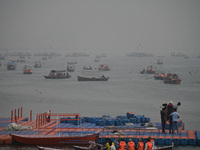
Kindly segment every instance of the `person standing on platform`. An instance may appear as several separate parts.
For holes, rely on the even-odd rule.
[[[135,143],[131,140],[133,139],[129,139],[128,146],[128,150],[135,150]]]
[[[116,149],[111,140],[109,141],[109,145],[111,149],[112,150],[116,150]]]
[[[177,131],[177,135],[179,133],[178,128],[178,119],[180,118],[179,114],[178,114],[176,109],[174,109],[174,112],[169,115],[172,116],[172,122],[173,124],[172,125],[173,127],[172,130],[173,135],[174,133],[175,128]]]
[[[122,138],[119,144],[119,150],[126,150],[126,144],[123,138]]]
[[[178,110],[178,108],[181,104],[179,101],[175,106],[174,104],[174,109]]]
[[[115,138],[115,140],[113,142],[115,146],[116,150],[119,150],[119,145],[118,138]]]
[[[162,134],[163,132],[165,135],[165,131],[166,119],[167,119],[166,116],[165,108],[162,108],[161,113],[160,111],[161,117],[162,130]]]
[[[137,150],[144,150],[144,144],[141,138],[139,138],[138,141]]]

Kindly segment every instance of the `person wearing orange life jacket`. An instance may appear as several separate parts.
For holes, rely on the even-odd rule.
[[[145,145],[145,149],[143,150],[152,150],[152,146],[151,139],[150,137],[148,138],[147,139],[147,143]]]
[[[135,150],[135,143],[131,140],[133,139],[129,139],[128,146],[128,150]]]
[[[126,150],[126,144],[123,138],[122,138],[119,144],[119,150]]]
[[[138,141],[137,150],[144,150],[144,144],[141,138],[139,138]]]

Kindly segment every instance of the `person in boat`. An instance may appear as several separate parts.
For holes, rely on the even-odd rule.
[[[131,140],[133,139],[129,139],[128,146],[128,150],[135,150],[135,143]]]
[[[152,148],[151,137],[149,137],[148,136],[147,141],[145,145],[145,149],[143,150],[152,150]]]
[[[119,144],[119,150],[126,150],[126,144],[123,138],[121,138],[121,140]]]
[[[167,117],[166,119],[166,110],[165,112],[166,108],[165,107],[163,108],[162,109],[160,113],[161,117],[162,131],[162,133],[165,133],[165,129],[166,121]]]
[[[136,150],[144,150],[144,144],[141,138],[138,138],[138,143],[136,148],[138,149]]]
[[[101,78],[105,78],[105,76],[103,75],[101,75]]]
[[[172,134],[174,134],[174,130],[176,129],[177,131],[177,135],[179,133],[178,128],[178,119],[180,118],[179,114],[178,114],[176,109],[173,110],[175,111],[171,113],[170,116],[172,116]]]

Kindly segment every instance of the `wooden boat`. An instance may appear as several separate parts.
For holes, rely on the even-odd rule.
[[[67,65],[67,71],[70,72],[74,72],[75,70],[75,66],[73,65]]]
[[[23,70],[23,74],[32,74],[32,68],[29,66],[25,65],[24,69]]]
[[[172,144],[173,145],[165,146],[157,147],[157,146],[153,149],[155,150],[169,150],[173,149],[174,145],[173,141]]]
[[[79,82],[80,81],[106,81],[110,78],[108,77],[102,77],[104,76],[100,77],[89,77],[77,76]]]
[[[96,142],[94,142],[90,141],[90,145],[88,147],[82,146],[73,145],[73,149],[76,150],[94,150],[95,149],[106,150],[107,148],[103,146],[103,145]]]
[[[62,149],[52,148],[46,147],[38,146],[37,145],[38,150],[60,150]]]
[[[73,145],[75,144],[80,145],[84,145],[89,143],[89,141],[94,141],[96,140],[99,133],[89,134],[81,134],[65,136],[52,136],[28,135],[22,135],[12,134],[12,133],[10,134],[13,140],[21,144],[30,145],[60,145],[58,146],[67,145]]]
[[[98,68],[99,71],[110,71],[110,69],[108,65],[106,64],[101,64]]]
[[[154,75],[154,79],[159,80],[163,80],[165,77],[165,73],[155,73]]]
[[[65,71],[67,70],[51,70],[48,76],[44,76],[46,75],[43,76],[47,79],[64,79],[69,78],[72,76],[70,75]]]
[[[171,73],[167,74],[167,75],[164,79],[164,81],[163,79],[164,83],[173,84],[180,84],[181,80],[182,79],[179,79],[177,74],[172,74]]]
[[[75,61],[71,61],[69,62],[66,63],[72,65],[74,64],[77,64],[77,62]]]
[[[26,62],[26,60],[24,56],[20,56],[19,61],[20,62]]]
[[[15,62],[11,61],[10,60],[7,64],[7,69],[10,70],[15,70],[17,65]]]
[[[92,70],[92,67],[90,66],[85,66],[81,69],[86,70]]]
[[[147,70],[146,71],[147,74],[154,74],[155,72],[155,68],[154,70],[153,66],[148,66]]]

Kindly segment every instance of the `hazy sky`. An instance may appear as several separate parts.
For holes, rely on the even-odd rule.
[[[0,48],[17,49],[36,50],[39,49],[54,50],[85,51],[102,51],[100,50],[119,52],[119,51],[130,52],[137,51],[155,53],[155,52],[168,54],[172,51],[195,54],[200,54],[200,0],[0,0]]]

